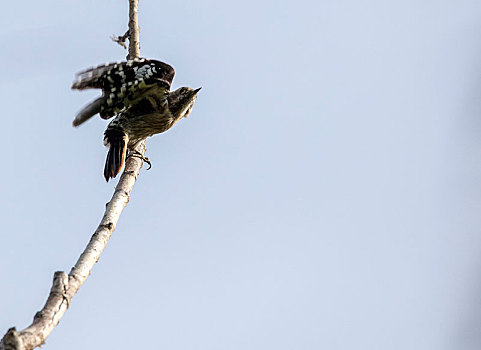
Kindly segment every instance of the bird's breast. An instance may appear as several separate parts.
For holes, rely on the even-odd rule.
[[[137,116],[137,117],[130,119],[126,130],[129,136],[130,143],[136,143],[141,140],[148,137],[164,132],[171,128],[174,124],[172,116],[165,109],[164,111]]]

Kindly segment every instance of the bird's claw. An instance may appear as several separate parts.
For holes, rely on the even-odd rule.
[[[139,158],[143,161],[149,165],[149,167],[145,170],[150,170],[152,166],[152,164],[149,159],[150,158],[146,157],[139,152],[138,151],[134,151],[130,153],[129,153],[128,157],[135,157]]]

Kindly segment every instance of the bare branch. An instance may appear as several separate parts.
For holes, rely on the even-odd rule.
[[[87,246],[68,275],[62,271],[55,273],[52,287],[45,305],[41,311],[37,312],[31,325],[18,333],[14,327],[10,328],[0,342],[0,350],[30,350],[42,345],[58,323],[68,308],[74,296],[91,272],[116,227],[119,218],[124,208],[129,202],[131,192],[143,163],[139,157],[129,157],[126,162],[123,174],[120,178],[111,200],[107,205],[103,218]],[[128,58],[132,59],[140,56],[139,47],[139,34],[137,10],[138,0],[129,0],[129,31],[125,34],[129,34],[129,53]],[[146,145],[144,140],[138,145],[136,150],[141,154],[145,155]]]
[[[138,0],[129,0],[129,31],[130,35],[129,40],[129,54],[128,59],[140,58],[139,30],[138,21]]]
[[[127,49],[126,40],[129,39],[129,53],[126,59],[131,59],[140,57],[139,31],[138,22],[138,10],[137,12],[138,4],[138,0],[129,0],[129,28],[124,35],[118,36],[112,35],[110,39],[117,43],[126,49]],[[130,35],[128,34],[133,33]]]

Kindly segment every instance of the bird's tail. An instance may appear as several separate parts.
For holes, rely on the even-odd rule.
[[[99,97],[83,108],[77,115],[73,121],[73,126],[77,127],[89,119],[93,116],[101,111],[101,108],[105,101],[104,97]]]
[[[115,178],[122,168],[124,164],[126,156],[128,140],[128,136],[123,130],[123,129],[116,126],[109,126],[106,130],[104,134],[104,143],[109,149],[106,160],[105,165],[104,172],[104,176],[107,182],[108,182],[110,178]]]

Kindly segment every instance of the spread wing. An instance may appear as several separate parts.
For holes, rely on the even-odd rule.
[[[81,110],[76,117],[74,121],[76,127],[96,114],[99,113],[102,118],[107,119],[128,108],[142,99],[147,92],[160,95],[169,90],[175,74],[174,68],[163,62],[156,60],[141,58],[117,63],[108,63],[90,68],[80,72],[77,75],[77,80],[72,84],[72,89],[82,90],[86,89],[95,88],[102,89],[102,96]]]
[[[143,82],[147,85],[162,82],[169,90],[175,74],[173,67],[163,62],[156,60],[141,58],[115,63],[108,63],[92,67],[80,72],[76,74],[76,79],[71,88],[80,90],[92,88],[97,88],[101,89],[105,92],[115,91],[125,86],[139,85]]]

